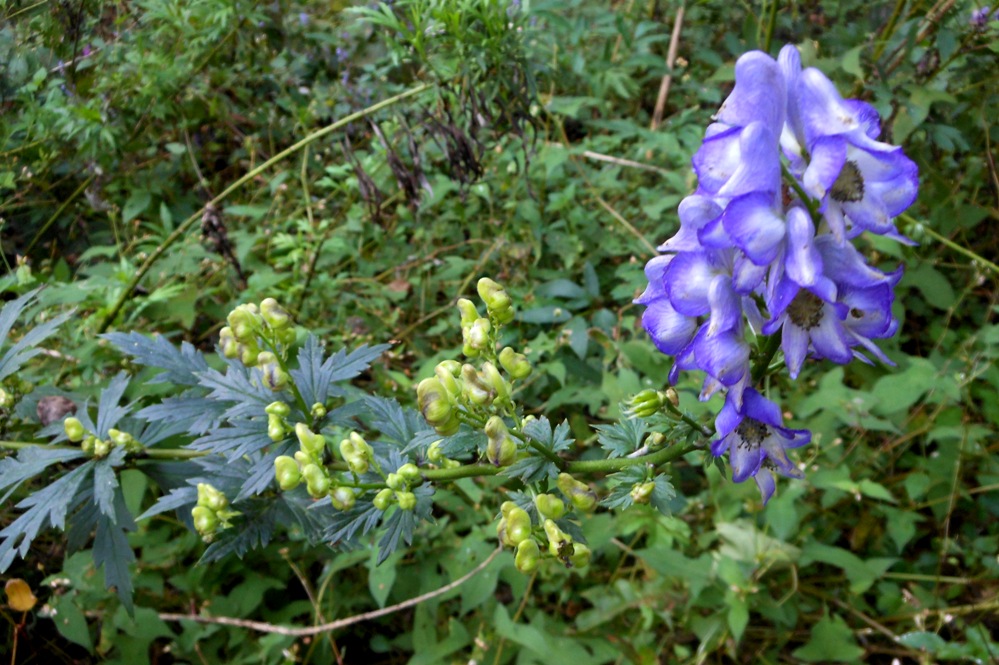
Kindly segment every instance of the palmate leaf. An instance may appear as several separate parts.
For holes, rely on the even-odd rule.
[[[119,372],[102,392],[99,400],[96,427],[96,434],[102,438],[108,438],[108,430],[114,427],[129,411],[129,409],[118,405],[129,383],[129,376],[123,372]]]
[[[200,563],[209,563],[233,554],[241,559],[248,551],[268,545],[276,525],[282,522],[282,517],[286,517],[281,502],[257,499],[242,503],[239,507],[242,513],[231,528],[221,531],[203,554]]]
[[[126,531],[134,530],[136,526],[127,508],[120,488],[116,486],[113,495],[111,515],[105,514],[99,515],[96,521],[95,537],[93,551],[95,565],[99,568],[104,567],[105,589],[115,588],[118,596],[128,613],[132,615],[134,611],[132,599],[133,589],[129,565],[135,561],[135,556],[127,540]]]
[[[268,437],[265,423],[259,420],[253,420],[242,418],[228,420],[228,426],[210,431],[192,442],[189,447],[194,450],[223,455],[230,461],[238,459],[248,454],[257,452],[271,445],[273,441]]]
[[[355,536],[365,534],[375,527],[385,514],[369,502],[359,502],[356,506],[350,510],[334,513],[324,534],[324,540],[335,547],[353,547]],[[314,509],[318,510],[322,508],[322,504],[315,504]]]
[[[603,448],[608,451],[608,457],[620,457],[628,455],[640,447],[648,429],[648,424],[643,420],[636,417],[607,425],[597,425],[593,428],[598,432],[598,441]]]
[[[216,428],[226,408],[224,403],[209,400],[199,391],[188,391],[179,396],[166,398],[159,403],[144,408],[137,412],[138,416],[152,422],[170,424],[169,430],[175,433],[184,432],[195,435],[200,435]],[[148,441],[142,440],[148,445]]]
[[[230,418],[263,414],[267,405],[274,401],[274,393],[251,376],[251,371],[237,361],[227,360],[227,369],[225,375],[213,369],[198,373],[199,384],[211,390],[207,398],[215,401],[232,403],[223,413],[224,418]],[[259,376],[259,370],[253,369]]]
[[[15,506],[26,511],[0,532],[0,572],[6,571],[18,554],[22,557],[26,555],[32,542],[41,529],[51,526],[60,529],[64,528],[67,514],[78,506],[81,500],[79,496],[80,488],[93,471],[94,463],[88,462],[78,467],[22,500]]]
[[[403,408],[396,400],[370,396],[364,396],[363,401],[373,415],[371,426],[381,432],[382,436],[397,444],[404,449],[419,435],[426,431],[431,429],[420,413],[412,409]]]
[[[55,332],[58,327],[72,316],[73,312],[69,311],[56,316],[44,322],[37,325],[6,351],[0,359],[0,381],[19,370],[26,361],[41,353],[41,349],[34,348],[40,343]],[[0,311],[0,345],[5,343],[12,327],[17,318],[36,296],[41,288],[29,292],[14,300],[5,304]]]
[[[553,430],[546,416],[539,419],[531,421],[524,426],[523,433],[552,452],[557,452],[568,449],[575,441],[569,436],[570,430],[568,422],[564,421]]]
[[[299,367],[289,372],[299,389],[305,402],[310,405],[317,402],[324,403],[330,395],[343,394],[333,383],[353,378],[368,368],[372,362],[388,349],[389,345],[378,345],[370,347],[363,345],[348,354],[343,348],[324,360],[324,351],[317,337],[311,333],[297,355]]]
[[[179,349],[159,334],[150,338],[135,332],[125,333],[113,332],[101,336],[109,340],[122,352],[133,357],[135,362],[142,365],[166,370],[149,381],[149,383],[167,382],[179,385],[193,386],[198,385],[198,374],[209,369],[208,364],[202,353],[186,341],[182,343]]]
[[[645,482],[647,475],[646,469],[641,466],[634,466],[612,475],[608,482],[612,486],[608,495],[599,503],[608,508],[622,510],[629,508],[634,502],[631,496],[631,490],[636,483]]]
[[[413,511],[402,510],[397,508],[384,524],[384,534],[379,543],[379,551],[376,564],[381,564],[385,559],[402,545],[411,545],[415,529],[421,521],[429,521],[431,517],[433,488],[425,483],[412,491],[417,496],[417,503]]]

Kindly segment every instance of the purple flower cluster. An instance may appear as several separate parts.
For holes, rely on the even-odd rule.
[[[892,221],[915,200],[918,183],[917,166],[897,147],[878,141],[879,119],[875,109],[863,101],[843,99],[826,76],[814,68],[802,69],[797,49],[787,45],[776,60],[759,50],[742,55],[736,63],[734,89],[715,116],[693,161],[699,187],[679,205],[680,230],[659,248],[663,253],[646,264],[649,286],[636,302],[646,306],[642,322],[660,351],[676,358],[669,377],[674,384],[681,370],[698,370],[706,373],[701,400],[723,389],[727,400],[715,423],[719,438],[711,446],[717,456],[729,451],[735,482],[754,476],[766,502],[774,490],[772,470],[789,477],[799,475],[784,451],[810,441],[808,431],[784,429],[779,408],[752,387],[750,336],[779,335],[789,376],[797,377],[807,356],[844,364],[853,359],[889,361],[872,340],[892,336],[898,327],[890,309],[901,270],[886,274],[869,265],[851,241],[865,231],[907,242]]]

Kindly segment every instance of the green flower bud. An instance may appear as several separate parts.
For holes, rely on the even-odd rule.
[[[298,486],[301,481],[301,473],[298,462],[290,456],[278,456],[274,462],[276,479],[279,486],[282,490],[287,491],[291,490]]]
[[[511,400],[511,388],[508,382],[502,376],[497,368],[492,363],[487,361],[482,364],[482,370],[481,375],[484,381],[495,395],[495,402],[500,405],[509,404]]]
[[[112,428],[108,430],[108,435],[110,439],[115,445],[123,447],[127,446],[133,443],[134,439],[131,434]]]
[[[242,343],[246,343],[255,338],[256,332],[259,328],[260,324],[259,316],[256,312],[256,307],[249,305],[240,305],[228,314],[227,321],[235,338]]]
[[[500,324],[508,323],[513,320],[515,314],[510,297],[500,285],[491,279],[483,277],[477,282],[477,290],[480,297],[486,305],[490,315]]]
[[[97,438],[93,435],[89,435],[84,438],[82,442],[81,447],[84,452],[89,455],[94,455],[96,446]]]
[[[451,459],[445,459],[443,462],[443,469],[454,469],[462,466],[462,464],[459,460]]]
[[[197,505],[206,507],[217,513],[225,509],[228,505],[228,500],[223,493],[207,483],[200,483],[197,485],[198,497]]]
[[[257,358],[257,363],[258,367],[262,368],[266,365],[273,364],[277,364],[277,358],[275,354],[269,351],[260,351]]]
[[[249,343],[239,343],[237,346],[237,354],[243,364],[248,367],[252,367],[257,365],[260,352],[259,348],[254,340]]]
[[[503,517],[507,517],[511,511],[520,507],[513,501],[507,500],[502,503],[500,509]]]
[[[565,505],[559,498],[552,494],[540,494],[535,496],[534,500],[535,506],[542,517],[548,518],[556,520],[562,517],[565,513]]]
[[[312,463],[312,459],[310,455],[303,451],[299,450],[294,453],[293,457],[300,466],[303,466],[307,464]]]
[[[664,406],[666,397],[665,393],[657,391],[651,389],[647,389],[640,392],[632,397],[628,404],[627,412],[630,416],[641,418],[648,418],[660,411]]]
[[[569,559],[570,567],[579,568],[583,568],[589,564],[592,556],[592,552],[585,544],[577,543],[573,543],[573,552]]]
[[[469,364],[464,364],[462,369],[463,393],[469,401],[480,406],[486,406],[490,404],[494,396],[490,386],[485,384],[473,366]]]
[[[549,541],[549,550],[553,555],[558,556],[565,550],[565,545],[572,545],[572,539],[569,535],[562,531],[552,519],[546,519],[543,525],[546,535]]]
[[[311,407],[310,414],[314,420],[320,420],[326,417],[327,413],[326,407],[321,403],[317,402]]]
[[[597,495],[587,484],[577,480],[567,473],[561,473],[557,480],[557,485],[559,489],[570,501],[576,509],[584,512],[588,512],[594,510],[597,504]]]
[[[518,543],[515,558],[515,565],[518,571],[525,574],[529,574],[535,571],[541,562],[539,545],[532,539],[526,539]]]
[[[8,409],[14,406],[15,401],[14,396],[4,389],[0,387],[0,408]]]
[[[282,330],[276,331],[277,340],[281,345],[290,346],[297,340],[297,334],[294,328],[289,327]]]
[[[223,356],[230,359],[234,359],[240,356],[239,342],[236,339],[231,328],[227,326],[220,330],[219,346]]]
[[[445,459],[443,454],[440,449],[440,440],[433,442],[427,449],[427,460],[434,464],[440,464]]]
[[[406,480],[399,473],[389,473],[386,477],[386,483],[389,488],[399,491],[405,490],[408,486]]]
[[[85,433],[84,427],[81,421],[74,417],[69,417],[64,420],[64,430],[69,440],[74,443],[80,442],[84,439]]]
[[[219,525],[219,520],[215,512],[208,508],[200,505],[193,508],[191,512],[195,529],[201,535],[208,535],[214,533]]]
[[[463,329],[469,326],[476,320],[480,318],[479,314],[474,304],[469,299],[461,298],[456,302],[461,318],[461,325]]]
[[[276,416],[282,418],[287,418],[291,412],[290,406],[286,403],[282,401],[274,401],[265,408],[265,412],[270,416]]]
[[[407,511],[411,511],[415,509],[417,501],[415,494],[408,491],[396,492],[396,496],[400,509]]]
[[[650,502],[652,493],[655,487],[655,483],[652,481],[642,483],[636,483],[630,491],[630,495],[633,502],[637,504],[647,504]]]
[[[517,545],[530,537],[532,529],[531,519],[528,513],[524,510],[515,506],[507,514],[504,518],[506,522],[506,532],[507,544],[516,546]]]
[[[500,353],[498,359],[501,365],[513,380],[517,380],[525,378],[531,374],[532,370],[532,366],[525,355],[515,352],[512,347],[505,347]]]
[[[264,321],[274,330],[279,330],[287,327],[290,323],[290,316],[286,310],[273,298],[267,298],[260,303],[260,313]]]
[[[450,399],[456,399],[461,393],[461,388],[455,377],[460,375],[461,365],[455,361],[445,361],[435,366],[435,376]]]
[[[484,433],[491,439],[496,438],[500,438],[508,434],[508,430],[501,416],[495,415],[488,419],[484,427]]]
[[[302,469],[302,477],[306,480],[308,494],[314,498],[320,498],[328,493],[330,485],[330,481],[327,475],[323,469],[314,463],[308,464]]]
[[[356,496],[354,492],[351,488],[341,486],[334,489],[330,492],[331,503],[337,510],[344,511],[350,510],[355,504],[356,500]]]
[[[107,456],[111,450],[111,441],[96,439],[93,445],[93,453],[95,457],[102,458]]]
[[[503,546],[514,545],[509,540],[507,533],[507,529],[508,523],[505,517],[497,523],[496,530],[498,540]]]
[[[262,371],[264,385],[274,392],[278,392],[284,389],[288,384],[290,377],[287,372],[282,369],[275,362],[261,367]]]
[[[398,474],[408,481],[413,482],[417,481],[421,479],[421,474],[418,467],[412,463],[406,463],[400,467],[397,471]]]
[[[436,428],[449,423],[452,415],[452,406],[447,396],[445,388],[437,378],[428,378],[420,382],[417,387],[418,405],[427,423]]]
[[[325,451],[326,442],[325,437],[319,434],[313,433],[305,423],[297,423],[295,426],[295,432],[301,447],[304,451],[317,458]]]
[[[514,462],[516,458],[517,448],[516,443],[509,435],[505,435],[498,437],[489,439],[487,443],[486,452],[487,460],[496,467],[508,466]]]
[[[367,473],[370,467],[370,463],[366,457],[359,455],[354,455],[346,459],[349,469],[352,473],[359,476]]]
[[[276,442],[281,440],[286,436],[287,431],[282,420],[279,416],[271,415],[268,418],[268,435],[271,440]]]
[[[379,491],[373,499],[373,506],[379,510],[384,511],[388,509],[391,504],[394,497],[394,492],[390,489],[386,488]]]
[[[480,352],[488,348],[489,344],[489,335],[491,327],[488,319],[484,318],[479,318],[472,323],[472,325],[463,329],[466,333],[463,338],[466,344]]]

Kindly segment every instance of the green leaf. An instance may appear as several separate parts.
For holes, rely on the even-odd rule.
[[[53,465],[84,457],[85,453],[81,450],[52,449],[39,446],[32,446],[19,451],[16,456],[10,456],[0,459],[0,490],[12,488],[0,498],[0,504],[5,503],[13,491],[24,481],[34,477]]]
[[[127,224],[140,215],[149,207],[152,199],[150,192],[141,189],[133,190],[122,209],[122,223]]]
[[[854,593],[862,593],[871,587],[898,559],[894,558],[875,558],[864,560],[844,549],[810,541],[802,550],[799,563],[803,567],[815,562],[821,562],[833,565],[843,569],[850,584],[850,590]]]
[[[92,641],[86,618],[77,604],[80,595],[75,592],[71,592],[63,595],[54,595],[48,600],[54,611],[49,614],[59,633],[68,640],[82,646],[90,652],[93,648]]]
[[[384,608],[398,575],[396,567],[402,557],[403,552],[397,552],[391,556],[381,557],[377,550],[372,550],[367,565],[368,571],[368,588],[371,595],[380,608]],[[397,511],[397,514],[405,511]]]
[[[593,427],[598,433],[597,440],[604,449],[608,451],[608,457],[623,457],[635,451],[640,447],[648,429],[647,422],[639,418],[629,418],[607,425],[597,425]]]
[[[178,385],[195,386],[199,384],[198,374],[209,369],[208,363],[203,354],[188,342],[182,342],[179,349],[161,335],[147,336],[135,332],[125,333],[115,332],[102,335],[124,353],[131,356],[137,364],[166,370],[147,382],[151,383],[169,383]]]
[[[523,429],[524,434],[551,451],[556,452],[568,449],[575,441],[569,437],[570,431],[569,423],[565,420],[553,430],[550,423],[546,417],[542,416],[541,418],[528,422]]]
[[[802,647],[795,650],[792,655],[797,658],[810,662],[856,662],[864,654],[864,650],[858,646],[850,627],[839,617],[835,615],[831,617],[824,617],[812,628],[810,640]]]
[[[40,353],[41,349],[35,347],[56,331],[58,327],[70,318],[74,312],[68,311],[53,317],[37,325],[26,333],[14,344],[7,351],[0,359],[0,381],[20,370],[23,364]],[[4,304],[0,316],[0,344],[6,343],[8,335],[16,319],[41,290],[35,289],[12,301]]]
[[[118,596],[129,615],[134,614],[132,577],[128,566],[135,561],[135,556],[129,544],[124,530],[115,523],[131,522],[131,517],[125,508],[123,498],[115,503],[124,514],[117,513],[114,521],[102,516],[97,522],[93,551],[95,565],[99,568],[104,567],[105,588],[115,587]],[[135,527],[133,522],[130,526]]]

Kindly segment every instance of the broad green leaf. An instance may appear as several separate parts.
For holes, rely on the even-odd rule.
[[[810,638],[807,644],[795,650],[792,655],[807,662],[856,662],[864,654],[864,650],[857,645],[855,637],[847,624],[838,615],[822,618],[812,629]]]

